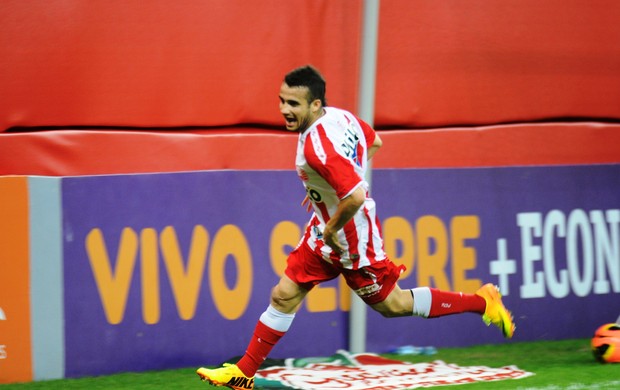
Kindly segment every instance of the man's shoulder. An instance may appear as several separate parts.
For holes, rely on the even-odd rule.
[[[348,127],[352,123],[358,124],[359,122],[356,116],[352,113],[344,109],[337,108],[333,107],[325,107],[325,115],[318,120],[313,127],[314,128],[321,126],[326,130],[334,130],[339,131],[343,129]]]
[[[355,123],[356,127],[360,126],[355,115],[346,110],[329,106],[331,107],[324,107],[325,111],[325,114],[309,127],[300,137],[300,143],[305,144],[307,140],[311,140],[311,143],[320,143],[321,138],[325,137],[334,140],[340,140],[348,128],[350,128],[351,123]]]
[[[355,115],[349,111],[345,109],[329,106],[325,106],[327,107],[324,107],[326,114],[327,117],[343,117],[343,116],[351,118],[351,117],[355,117]]]

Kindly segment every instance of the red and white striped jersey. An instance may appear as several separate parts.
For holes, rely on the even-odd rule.
[[[305,187],[314,211],[302,240],[306,242],[312,250],[321,255],[324,259],[347,269],[357,269],[385,259],[385,255],[374,200],[368,196],[368,184],[365,179],[368,165],[367,151],[375,139],[375,131],[367,124],[348,111],[331,107],[325,107],[325,114],[299,135],[296,159],[296,170]],[[344,251],[340,257],[335,253],[322,241],[322,234],[325,224],[336,211],[340,200],[351,194],[358,186],[363,186],[367,194],[365,202],[352,219],[338,233],[339,240]]]

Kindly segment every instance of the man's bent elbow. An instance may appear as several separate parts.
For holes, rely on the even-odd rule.
[[[364,203],[366,199],[366,192],[364,188],[360,185],[350,196],[351,197],[351,201],[357,208],[361,207]]]

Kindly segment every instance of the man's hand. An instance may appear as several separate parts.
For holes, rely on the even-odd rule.
[[[306,195],[303,200],[301,204],[301,205],[305,207],[307,212],[311,212],[312,210],[312,203],[311,203],[308,195]]]
[[[360,185],[348,196],[341,200],[336,211],[330,220],[326,224],[323,230],[323,240],[336,254],[341,255],[344,249],[343,249],[338,240],[337,232],[343,228],[345,224],[349,222],[365,201],[366,195],[364,188]]]
[[[342,255],[343,249],[338,240],[337,230],[331,229],[328,223],[325,227],[323,234],[323,240],[327,246],[328,245],[337,255]]]

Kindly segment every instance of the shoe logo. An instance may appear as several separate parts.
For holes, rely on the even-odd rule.
[[[441,306],[443,308],[450,308],[451,306],[451,304],[449,303],[442,303]]]
[[[232,377],[227,384],[228,385],[234,386],[234,388],[241,389],[247,389],[252,390],[253,388],[254,382],[254,378],[236,377]]]

